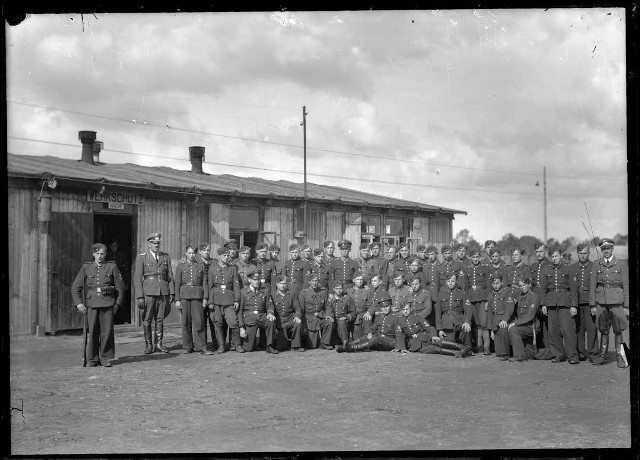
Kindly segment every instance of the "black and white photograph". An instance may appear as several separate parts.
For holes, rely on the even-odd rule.
[[[628,156],[629,103],[628,29],[638,25],[625,7],[567,7],[312,11],[261,11],[69,12],[13,14],[5,24],[8,247],[8,300],[10,456],[190,455],[321,456],[465,455],[479,452],[559,452],[604,449],[618,459],[637,446],[637,363],[638,303],[634,296],[635,242],[630,231]]]

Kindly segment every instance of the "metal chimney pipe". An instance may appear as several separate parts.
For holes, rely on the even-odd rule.
[[[95,164],[93,156],[93,145],[96,138],[96,131],[79,131],[79,139],[82,144],[82,154],[81,161],[90,164]]]
[[[93,159],[95,164],[99,164],[99,155],[103,147],[103,142],[99,141],[94,141],[93,146]]]
[[[205,147],[197,146],[190,146],[189,149],[190,160],[192,165],[191,173],[204,174],[202,164],[204,160],[205,151]]]

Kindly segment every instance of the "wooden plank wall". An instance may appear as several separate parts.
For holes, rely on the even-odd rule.
[[[412,240],[412,253],[415,254],[417,246],[421,244],[427,246],[431,244],[430,238],[429,225],[430,219],[422,217],[414,217],[412,220],[412,226],[410,230],[410,238],[421,238],[421,240]]]
[[[285,260],[288,256],[288,246],[296,241],[294,237],[295,232],[294,223],[295,208],[291,208],[272,206],[264,208],[264,226],[263,230],[266,232],[277,232],[274,234],[265,234],[264,240],[270,244],[277,244],[281,249],[281,259]]]
[[[440,251],[440,247],[444,244],[449,244],[453,238],[452,231],[452,220],[447,217],[436,217],[429,219],[429,233],[433,243]]]
[[[208,223],[209,241],[211,244],[211,254],[215,259],[217,249],[223,246],[225,240],[229,238],[229,205],[220,203],[211,203],[208,205],[209,209]]]
[[[209,204],[197,203],[191,200],[190,200],[188,201],[183,201],[183,206],[185,217],[185,240],[182,246],[183,250],[187,243],[195,244],[196,246],[202,243],[209,243],[210,234],[209,233]]]
[[[345,229],[343,234],[343,238],[351,241],[352,245],[352,249],[350,255],[350,257],[354,258],[359,256],[359,248],[361,241],[361,213],[349,213],[345,212]]]
[[[37,290],[38,280],[38,249],[39,245],[37,213],[37,199],[39,190],[16,188],[10,187],[8,191],[8,197],[9,285],[9,312],[10,334],[30,334],[35,333],[38,294]],[[44,318],[40,321],[44,326]]]
[[[343,239],[346,227],[345,222],[345,213],[341,211],[327,211],[326,223],[327,231],[326,239],[336,242]],[[336,252],[333,253],[338,255],[339,253],[336,248]]]
[[[307,228],[307,235],[306,242],[310,245],[312,249],[317,248],[321,248],[326,234],[326,214],[324,210],[320,209],[308,209],[308,218],[309,220]]]

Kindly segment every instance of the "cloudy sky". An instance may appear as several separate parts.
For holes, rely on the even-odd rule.
[[[294,12],[59,15],[34,15],[7,30],[8,147],[10,153],[80,158],[79,129],[96,131],[105,148],[100,161],[165,166],[189,170],[188,147],[196,144],[206,148],[205,172],[302,181],[303,157],[302,106],[307,106],[307,153],[309,182],[347,187],[467,211],[469,215],[455,217],[454,233],[466,227],[477,240],[498,239],[505,233],[543,235],[543,166],[548,170],[548,236],[560,239],[573,235],[585,239],[586,201],[596,235],[605,236],[628,232],[627,191],[625,25],[624,9],[579,9],[378,11],[370,12]]]

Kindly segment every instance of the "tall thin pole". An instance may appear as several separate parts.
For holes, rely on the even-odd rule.
[[[543,168],[543,208],[544,216],[543,214],[544,230],[544,244],[547,244],[548,241],[547,236],[547,193],[546,170],[546,165]]]
[[[306,110],[306,106],[303,106],[303,145],[304,167],[304,186],[303,219],[303,230],[305,234],[304,241],[307,242],[307,168],[306,145],[306,116],[307,112]]]

